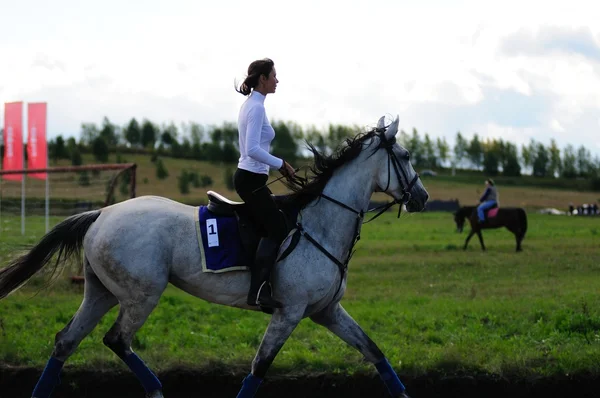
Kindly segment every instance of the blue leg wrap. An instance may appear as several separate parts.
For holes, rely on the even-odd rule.
[[[147,393],[150,393],[158,390],[162,390],[162,386],[160,382],[156,376],[135,353],[131,353],[125,357],[124,361],[127,365],[137,377],[140,381],[144,388]]]
[[[237,396],[237,398],[253,398],[255,395],[263,379],[255,376],[251,373],[244,379],[242,387]]]
[[[49,398],[52,392],[56,386],[60,384],[60,373],[64,364],[65,363],[53,357],[51,357],[48,362],[37,384],[36,385],[32,394],[32,397],[37,398]]]
[[[390,364],[386,358],[385,358],[379,362],[375,365],[391,396],[396,397],[400,396],[405,390],[405,387],[400,380]]]

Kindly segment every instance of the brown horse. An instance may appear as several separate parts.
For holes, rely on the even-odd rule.
[[[477,212],[477,207],[473,206],[463,206],[454,213],[454,219],[457,226],[457,231],[462,232],[464,227],[465,219],[469,220],[472,229],[466,239],[463,249],[466,250],[469,241],[475,233],[478,235],[482,250],[486,250],[481,232],[482,229],[492,229],[505,227],[515,235],[516,241],[516,251],[522,251],[521,243],[527,230],[527,218],[525,210],[521,208],[498,208],[487,210],[484,223],[479,223]],[[498,213],[489,218],[488,214],[492,210]]]

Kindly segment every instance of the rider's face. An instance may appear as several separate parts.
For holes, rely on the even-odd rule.
[[[278,82],[279,82],[276,76],[276,72],[274,66],[267,79],[262,74],[260,78],[263,85],[263,89],[265,92],[265,94],[271,93],[275,93]]]

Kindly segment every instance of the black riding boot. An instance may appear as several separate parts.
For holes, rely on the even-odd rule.
[[[271,269],[275,262],[279,245],[276,241],[268,238],[262,238],[258,246],[253,266],[251,272],[251,281],[250,290],[247,299],[247,305],[258,306],[269,308],[281,308],[283,305],[278,301],[271,297],[271,289],[269,280]]]

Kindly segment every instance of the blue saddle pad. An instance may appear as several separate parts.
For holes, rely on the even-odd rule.
[[[244,252],[239,232],[237,218],[232,216],[227,216],[217,215],[208,210],[207,206],[199,206],[196,228],[198,240],[201,252],[203,255],[203,272],[209,272],[216,273],[240,270],[249,270],[248,261]]]

